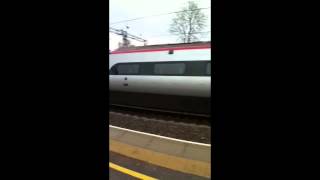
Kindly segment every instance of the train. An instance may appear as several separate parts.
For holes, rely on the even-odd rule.
[[[109,52],[109,104],[152,109],[157,110],[184,113],[207,115],[211,115],[211,42],[199,42],[195,43],[189,43],[173,44],[157,45],[122,48]]]

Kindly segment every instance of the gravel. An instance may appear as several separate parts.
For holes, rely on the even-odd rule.
[[[168,137],[197,142],[211,144],[211,127],[206,125],[202,125],[190,124],[182,122],[167,121],[165,120],[147,117],[137,116],[115,112],[109,111],[109,124],[111,125],[129,129],[134,130],[155,134]]]

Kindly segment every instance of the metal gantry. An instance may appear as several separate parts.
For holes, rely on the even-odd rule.
[[[128,38],[141,42],[143,42],[145,46],[147,44],[147,40],[144,39],[134,35],[130,34],[126,31],[121,29],[117,29],[110,27],[109,30],[109,32],[119,35],[123,37],[123,42],[122,46],[125,47],[129,47],[130,43],[129,39]]]

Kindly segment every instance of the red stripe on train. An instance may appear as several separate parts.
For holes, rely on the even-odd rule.
[[[152,49],[133,50],[119,51],[115,51],[110,53],[113,54],[120,54],[129,53],[146,52],[150,52],[161,51],[176,50],[180,50],[197,49],[208,49],[212,47],[210,46],[199,46],[195,47],[184,47],[168,48]]]

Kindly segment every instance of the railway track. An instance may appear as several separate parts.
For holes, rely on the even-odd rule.
[[[133,106],[129,106],[112,104],[108,106],[110,107],[109,112],[128,115],[129,116],[133,116],[145,119],[155,120],[162,121],[178,123],[182,123],[194,125],[198,125],[211,126],[211,119],[210,115],[202,114],[181,113],[181,112],[168,111],[155,109],[137,107]]]

